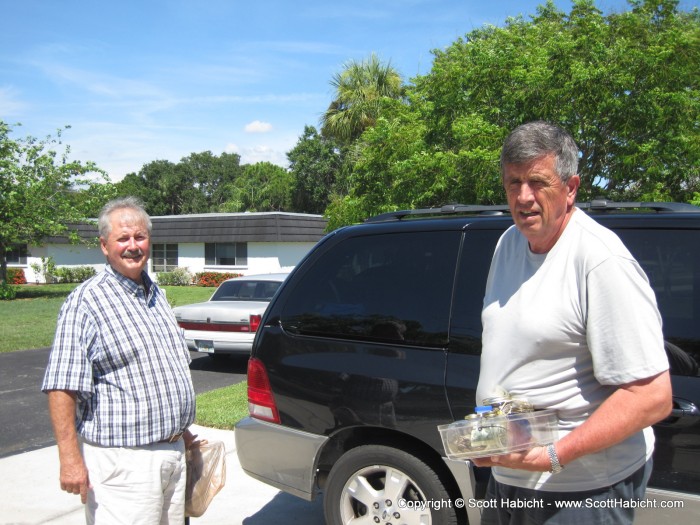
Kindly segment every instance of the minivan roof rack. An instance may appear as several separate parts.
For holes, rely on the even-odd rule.
[[[451,204],[440,207],[398,211],[385,213],[368,218],[365,222],[382,222],[400,220],[408,218],[417,218],[423,216],[438,216],[467,214],[476,215],[504,215],[510,213],[508,205],[475,205]],[[677,213],[700,213],[700,207],[688,203],[670,202],[617,202],[600,199],[585,203],[576,203],[577,207],[585,210],[598,212],[625,209],[645,209],[651,211]]]
[[[365,222],[380,222],[392,220],[400,220],[405,218],[430,215],[437,216],[455,214],[502,215],[509,212],[509,205],[473,205],[451,204],[440,207],[409,210],[404,210],[393,212],[389,212],[368,218]]]
[[[616,202],[603,199],[597,199],[587,203],[576,203],[577,207],[591,211],[605,211],[621,209],[645,209],[660,212],[685,213],[700,213],[700,207],[688,203],[672,202]]]

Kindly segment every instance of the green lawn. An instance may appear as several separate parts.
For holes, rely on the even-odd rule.
[[[60,308],[66,297],[77,285],[73,284],[53,284],[49,285],[29,285],[17,286],[17,299],[9,301],[0,301],[0,353],[51,346],[53,339],[57,318]],[[170,306],[176,306],[207,301],[215,289],[202,287],[169,287],[164,287]]]
[[[51,285],[31,285],[17,286],[17,299],[10,301],[0,301],[0,353],[51,346],[59,310],[66,297],[78,285],[74,284],[53,284]],[[248,415],[247,398],[247,383],[243,382],[238,384],[197,395],[197,414],[196,423],[203,426],[226,429],[232,429],[239,420]],[[170,306],[184,305],[208,300],[215,289],[202,287],[168,287],[164,287]]]
[[[66,297],[77,285],[73,284],[56,284],[54,285],[29,285],[17,286],[17,298],[9,301],[0,301],[0,353],[50,346],[52,342],[59,310]]]
[[[247,387],[246,381],[240,383],[201,394],[197,395],[197,407],[196,424],[207,427],[225,429],[233,429],[235,424],[240,420],[248,416]]]

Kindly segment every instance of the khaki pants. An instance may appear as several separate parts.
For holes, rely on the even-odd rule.
[[[184,443],[182,439],[172,444],[160,443],[139,447],[101,447],[86,442],[82,443],[83,456],[88,470],[91,487],[86,506],[86,521],[88,525],[122,524],[127,525],[153,525],[157,524],[183,525],[184,519],[186,468]]]

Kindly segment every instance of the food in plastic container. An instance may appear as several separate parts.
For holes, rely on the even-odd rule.
[[[491,407],[477,407],[477,412],[468,416],[463,420],[438,427],[447,456],[451,459],[467,459],[491,456],[526,450],[533,447],[551,443],[555,440],[558,420],[555,410],[523,411],[510,411],[505,415],[502,410]]]

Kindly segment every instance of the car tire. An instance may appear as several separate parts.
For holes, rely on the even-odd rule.
[[[350,450],[335,463],[329,474],[324,495],[324,514],[327,525],[346,525],[359,518],[366,518],[362,522],[385,524],[393,523],[457,525],[458,519],[449,494],[439,476],[428,464],[404,451],[381,445],[365,445]],[[386,480],[388,476],[393,480],[387,487]]]

